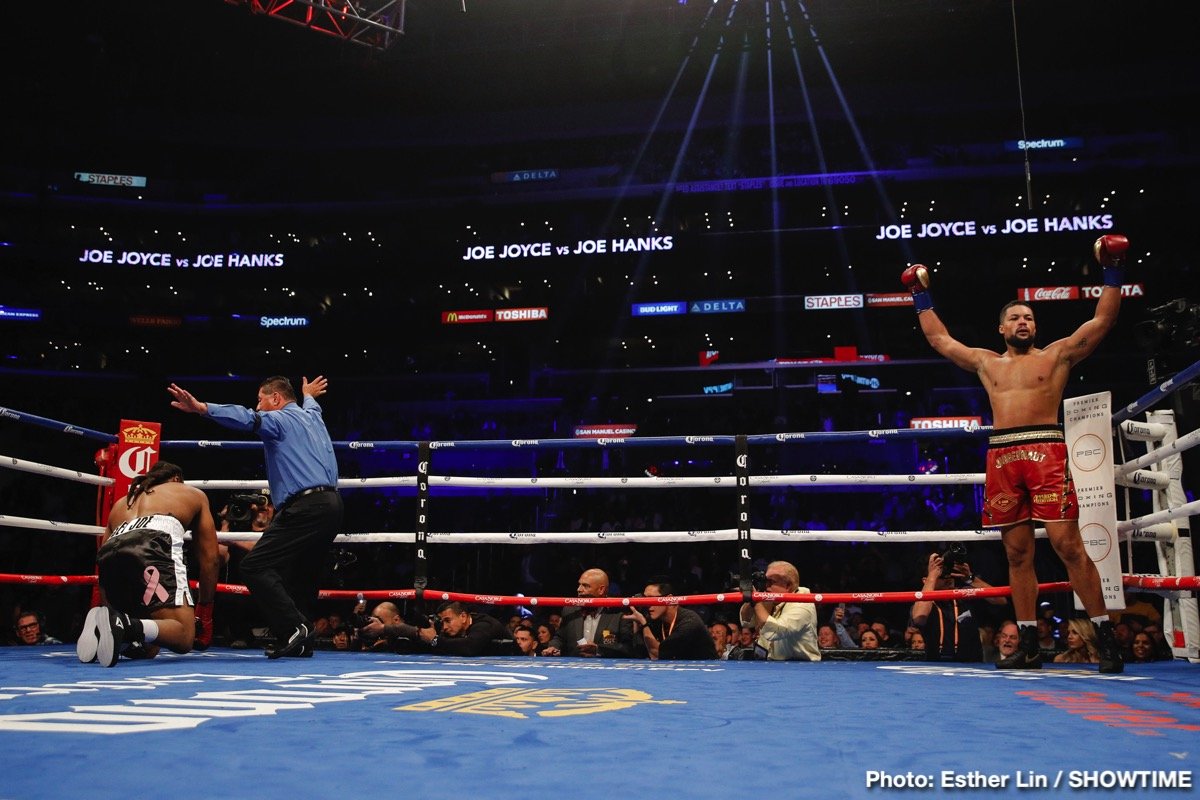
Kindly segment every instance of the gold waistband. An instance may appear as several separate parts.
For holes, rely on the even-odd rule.
[[[989,436],[987,445],[991,448],[1014,446],[1024,444],[1055,442],[1065,442],[1065,437],[1063,431],[1056,427],[1033,427],[1023,428],[1005,429]]]

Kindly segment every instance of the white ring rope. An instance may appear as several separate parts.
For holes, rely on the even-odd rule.
[[[736,476],[684,477],[500,477],[457,476],[430,474],[430,486],[462,488],[704,488],[735,485]],[[830,474],[812,474],[750,477],[750,486],[853,486],[962,485],[983,484],[984,473],[962,473],[956,474],[834,475]],[[389,487],[417,486],[417,476],[395,476],[368,478],[342,478],[337,481],[338,488]],[[184,481],[189,485],[204,489],[260,489],[268,487],[267,480],[202,479]]]
[[[1117,466],[1117,474],[1127,474],[1136,469],[1160,462],[1174,454],[1181,453],[1200,443],[1200,428],[1180,437],[1170,444],[1156,449],[1132,461]]]
[[[105,530],[102,526],[59,522],[48,520],[22,517],[0,514],[0,526],[5,526],[32,529],[87,534],[101,536]]]
[[[1166,509],[1143,516],[1119,522],[1118,531],[1145,529],[1157,523],[1161,523],[1195,514],[1200,513],[1200,499],[1174,508]]]
[[[77,482],[101,486],[107,486],[115,483],[113,479],[52,466],[7,456],[0,456],[0,465],[16,470],[33,473],[38,473]]]
[[[1118,470],[1114,476],[1116,485],[1128,488],[1164,491],[1170,486],[1171,476],[1168,472],[1138,469],[1123,475]]]
[[[524,544],[533,543],[594,544],[631,542],[644,543],[664,543],[737,540],[737,529],[673,531],[529,532],[429,532],[426,537],[431,541],[458,544]],[[888,541],[928,542],[1001,540],[999,530],[985,529],[950,531],[938,530],[922,531],[824,530],[782,530],[751,528],[754,539],[764,541],[794,541],[853,542]],[[1198,501],[1186,506],[1117,524],[1120,539],[1171,541],[1176,537],[1176,527],[1167,520],[1188,515],[1200,505]],[[0,526],[100,535],[105,532],[102,526],[66,523],[0,514]],[[333,541],[343,544],[383,543],[413,544],[416,536],[411,532],[340,533]],[[254,532],[218,532],[217,537],[220,542],[254,542],[262,535]],[[1035,528],[1035,537],[1046,538],[1045,528]]]
[[[735,476],[691,477],[629,477],[625,478],[583,477],[520,478],[508,477],[442,476],[432,475],[430,483],[446,487],[471,488],[705,488],[733,482]],[[950,473],[946,474],[842,475],[818,474],[750,477],[750,486],[837,486],[966,485],[983,485],[984,473]],[[112,485],[113,479],[0,455],[0,466],[100,486]],[[1134,461],[1116,468],[1116,483],[1133,488],[1164,489],[1171,479],[1164,473],[1137,469]],[[417,476],[384,476],[371,478],[343,478],[338,480],[338,488],[395,487],[416,487]],[[203,479],[184,481],[189,485],[206,490],[262,489],[269,487],[266,480]],[[1158,461],[1172,453],[1164,453]]]
[[[338,488],[389,487],[417,486],[417,476],[378,477],[370,478],[342,478],[337,481]],[[218,479],[203,479],[201,480],[184,480],[185,484],[205,490],[212,489],[263,489],[268,488],[268,481],[264,479],[246,480]]]

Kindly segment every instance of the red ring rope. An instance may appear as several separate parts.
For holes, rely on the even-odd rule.
[[[643,598],[599,597],[595,598],[506,596],[455,592],[425,589],[422,598],[430,600],[453,601],[495,606],[612,607],[666,605],[706,605],[743,602],[742,593],[737,589],[719,593]],[[801,602],[825,604],[834,603],[911,603],[920,599],[932,601],[1010,596],[1009,587],[992,587],[984,589],[965,588],[933,591],[808,593],[801,594],[752,592],[753,601]],[[96,575],[39,575],[0,573],[0,582],[48,586],[77,585],[96,585]],[[1166,590],[1200,590],[1200,578],[1195,576],[1165,577],[1123,575],[1124,586]],[[355,590],[351,589],[324,589],[319,592],[319,599],[356,599],[358,595],[375,600],[412,600],[417,598],[416,589]],[[1072,590],[1068,581],[1039,584],[1039,593],[1058,593]],[[220,593],[246,595],[251,594],[245,585],[218,583],[216,589]]]

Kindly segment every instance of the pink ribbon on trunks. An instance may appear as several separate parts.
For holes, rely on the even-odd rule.
[[[160,577],[159,572],[156,567],[150,566],[144,570],[144,577],[146,584],[146,590],[143,597],[143,605],[149,605],[152,599],[156,598],[161,602],[165,602],[169,600],[169,595],[165,588],[160,584]]]

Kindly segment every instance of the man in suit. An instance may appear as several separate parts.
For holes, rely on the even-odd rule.
[[[623,618],[625,612],[620,608],[574,607],[566,611],[554,636],[541,654],[545,656],[559,655],[589,657],[640,657],[642,653],[636,643],[632,622]],[[580,576],[577,587],[577,597],[584,598],[607,597],[609,578],[603,570],[592,568],[584,571]]]

